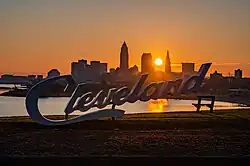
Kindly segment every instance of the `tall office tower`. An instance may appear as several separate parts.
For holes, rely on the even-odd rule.
[[[170,59],[169,52],[167,49],[167,54],[165,62],[165,73],[167,74],[171,74],[171,64]]]
[[[124,42],[121,48],[120,57],[120,70],[123,71],[127,71],[129,67],[129,61],[128,48],[125,41]]]
[[[152,57],[151,53],[143,53],[143,54],[141,58],[141,72],[144,73],[152,73],[154,71],[152,63]]]

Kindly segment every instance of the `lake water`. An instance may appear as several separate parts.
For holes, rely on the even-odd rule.
[[[129,103],[125,103],[124,105],[116,107],[117,108],[125,110],[125,114],[142,113],[165,112],[169,112],[190,111],[194,111],[196,110],[192,103],[197,103],[197,100],[178,100],[170,99],[168,100],[162,99],[158,100],[152,100],[147,102],[143,102],[139,101],[133,104]],[[15,116],[28,116],[26,109],[25,104],[25,97],[6,97],[0,96],[0,117]],[[63,98],[43,98],[39,99],[39,109],[43,115],[64,115],[64,109],[69,99],[68,97]],[[237,109],[244,108],[238,105],[230,103],[222,102],[215,102],[215,109]],[[72,114],[80,114],[82,113],[77,111]],[[202,107],[202,110],[209,110],[205,107]],[[93,108],[89,111],[94,111],[98,108]],[[110,107],[112,106],[107,106]]]

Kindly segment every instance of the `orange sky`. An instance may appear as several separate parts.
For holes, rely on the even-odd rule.
[[[202,1],[194,0],[160,0],[150,1],[145,0],[143,4],[138,0],[117,1],[111,0],[103,1],[99,0],[83,1],[71,0],[73,1],[57,0],[30,1],[26,0],[21,1],[15,0],[10,1],[4,0],[0,2],[0,73],[13,73],[17,74],[40,73],[45,73],[52,68],[57,68],[63,73],[70,73],[70,63],[79,59],[96,60],[108,62],[108,68],[119,66],[119,54],[121,45],[124,40],[127,42],[130,54],[130,66],[137,65],[140,67],[140,59],[143,52],[151,52],[154,58],[158,57],[165,59],[166,50],[170,49],[170,56],[172,63],[179,64],[182,62],[193,62],[198,63],[197,69],[201,63],[210,62],[214,62],[210,73],[216,69],[224,74],[233,73],[234,69],[240,68],[244,70],[243,75],[250,76],[250,0],[206,0]],[[181,69],[174,66],[173,70],[177,71]]]

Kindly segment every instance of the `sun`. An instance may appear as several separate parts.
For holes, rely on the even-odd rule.
[[[155,61],[154,61],[156,66],[160,66],[164,63],[163,62],[161,58],[156,58]]]

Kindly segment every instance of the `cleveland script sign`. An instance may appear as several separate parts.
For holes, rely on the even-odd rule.
[[[31,88],[28,93],[26,99],[26,105],[27,111],[31,118],[38,123],[45,125],[64,125],[79,122],[81,121],[106,117],[122,117],[126,111],[113,108],[109,109],[103,109],[109,105],[118,106],[123,104],[127,102],[133,103],[139,100],[145,102],[151,99],[155,100],[161,98],[167,98],[167,95],[173,95],[185,94],[189,92],[197,92],[199,89],[205,76],[211,65],[211,63],[206,63],[201,66],[197,74],[189,77],[185,77],[181,82],[177,81],[155,82],[150,84],[143,87],[148,75],[146,74],[141,75],[141,76],[131,90],[127,87],[118,88],[112,88],[108,90],[108,93],[104,93],[104,90],[100,90],[97,94],[90,91],[86,93],[82,91],[86,86],[95,85],[97,83],[82,83],[77,85],[64,111],[67,116],[77,110],[86,113],[73,118],[68,118],[61,120],[53,120],[45,118],[40,112],[38,107],[38,103],[39,95],[41,90],[46,88],[50,84],[60,79],[64,78],[67,80],[73,79],[71,75],[67,75],[56,77],[50,78],[40,82]],[[101,110],[93,112],[88,112],[88,110],[93,107],[96,107]],[[148,94],[149,90],[152,93]]]

